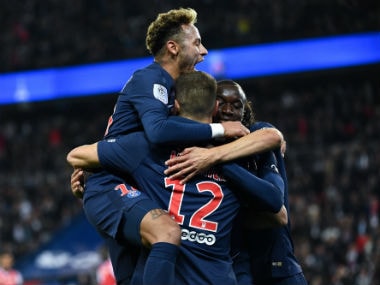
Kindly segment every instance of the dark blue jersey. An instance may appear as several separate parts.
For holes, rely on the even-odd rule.
[[[273,150],[276,158],[278,170],[284,182],[283,202],[288,214],[288,223],[286,226],[265,230],[247,230],[246,236],[248,252],[252,261],[252,272],[254,281],[275,278],[287,277],[302,272],[302,270],[294,254],[294,248],[291,236],[291,226],[289,218],[290,212],[288,198],[288,186],[286,173],[285,162],[280,149]],[[251,132],[262,128],[273,127],[271,124],[264,122],[258,122],[251,126]],[[241,218],[249,220],[250,216],[244,216]]]
[[[197,243],[214,243],[214,238],[220,241],[229,239],[231,230],[231,219],[234,215],[222,209],[226,209],[227,202],[236,207],[236,198],[231,196],[231,192],[225,186],[225,182],[216,172],[205,173],[207,179],[202,176],[184,186],[178,184],[178,181],[173,181],[164,177],[163,172],[165,168],[164,161],[169,158],[169,150],[175,155],[175,151],[169,149],[165,150],[153,146],[143,139],[143,134],[136,133],[107,141],[99,142],[98,147],[99,158],[103,167],[112,172],[131,175],[136,179],[139,189],[148,190],[150,197],[161,204],[163,208],[167,209],[182,226],[182,244],[188,245],[183,247],[179,263],[189,264],[198,259],[199,268],[195,265],[184,267],[177,273],[180,277],[183,283],[188,275],[198,275],[198,282],[206,282],[212,284],[217,281],[216,276],[220,276],[220,272],[228,272],[229,264],[215,262],[220,257],[227,258],[228,254],[225,250],[229,248],[229,242],[213,244],[212,252],[208,252],[208,246],[199,253],[201,248]],[[222,166],[221,169],[228,179],[229,184],[237,195],[254,199],[263,211],[278,212],[283,204],[283,184],[272,157],[267,164],[263,166],[260,174],[262,178],[257,177],[236,164],[230,163]],[[208,225],[215,225],[206,221],[215,216],[215,221],[224,220],[219,226],[218,235],[210,234],[207,229]],[[219,186],[223,186],[225,198],[219,209],[214,211],[214,200],[219,190]],[[215,272],[213,279],[203,271],[207,264],[212,259],[213,269],[208,266],[208,272]],[[197,215],[205,215],[210,210],[210,214],[206,220],[201,219],[197,222]],[[223,279],[218,281],[224,283],[228,282],[222,274]],[[209,197],[205,196],[208,191]],[[187,244],[187,240],[192,243]],[[223,254],[218,254],[219,250]]]
[[[277,162],[273,153],[272,152],[268,152],[260,155],[260,164],[261,166],[256,176],[236,163],[228,163],[221,166],[222,172],[240,199],[242,205],[247,207],[254,205],[256,210],[267,211],[275,213],[279,212],[283,205],[284,201],[283,197],[284,189],[284,182],[277,169]]]
[[[198,123],[190,120],[182,120],[179,122],[177,116],[170,116],[170,109],[174,101],[174,93],[173,89],[174,81],[170,75],[157,63],[154,63],[142,69],[135,72],[127,82],[120,93],[112,115],[109,119],[107,128],[105,134],[105,139],[113,138],[136,131],[145,131],[148,139],[154,143],[181,142],[193,142],[211,139],[212,134],[210,125]]]
[[[99,142],[98,147],[99,160],[104,168],[112,171],[121,169],[133,176],[138,187],[146,193],[164,209],[180,224],[182,231],[181,253],[177,259],[176,278],[176,284],[235,284],[236,280],[232,268],[232,261],[230,255],[230,238],[233,221],[239,209],[239,203],[236,197],[228,187],[226,181],[216,171],[210,171],[194,178],[191,182],[181,186],[178,180],[171,180],[163,175],[166,167],[164,163],[169,157],[177,153],[177,149],[167,148],[158,148],[149,143],[143,132],[136,132],[116,139],[108,141],[106,140]]]

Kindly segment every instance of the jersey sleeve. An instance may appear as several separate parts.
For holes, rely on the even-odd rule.
[[[267,128],[276,128],[276,127],[268,122],[260,121],[258,121],[256,122],[250,126],[250,131],[253,132],[260,129]]]
[[[180,142],[204,141],[212,138],[212,133],[210,125],[196,122],[189,120],[185,123],[181,120],[176,119],[175,116],[171,116],[168,107],[170,92],[162,81],[162,75],[155,70],[149,72],[150,74],[138,72],[135,73],[130,81],[125,87],[123,91],[131,102],[137,112],[149,141],[153,143]]]
[[[277,213],[281,208],[284,202],[284,182],[279,174],[276,166],[273,162],[275,158],[272,152],[270,152],[271,156],[271,161],[266,161],[262,163],[259,173],[260,177],[253,174],[244,168],[235,163],[229,163],[222,165],[223,174],[229,182],[233,184],[232,189],[236,191],[240,191],[247,197],[257,206],[259,210]]]
[[[141,162],[150,150],[150,146],[143,132],[135,132],[130,134],[121,136],[119,138],[99,141],[97,146],[97,150],[100,164],[106,170],[116,174],[125,175],[132,175]]]

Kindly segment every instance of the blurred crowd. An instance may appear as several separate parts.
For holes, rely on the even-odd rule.
[[[213,49],[228,46],[244,45],[277,41],[380,30],[380,2],[376,0],[306,0],[302,1],[290,0],[239,0],[235,1],[217,0],[189,1],[185,0],[150,1],[148,6],[145,1],[93,0],[60,1],[54,0],[39,1],[33,0],[23,0],[15,2],[0,0],[0,44],[2,48],[0,55],[0,73],[20,70],[41,68],[124,59],[134,57],[149,56],[144,44],[145,35],[148,24],[156,17],[157,13],[180,7],[192,7],[198,11],[198,25],[206,48]]]
[[[269,121],[283,131],[288,145],[286,156],[290,193],[291,215],[296,252],[311,285],[369,285],[379,253],[380,128],[380,84],[377,77],[332,77],[328,79],[291,79],[286,83],[269,79],[257,82],[250,80],[241,82],[253,102],[258,119]],[[195,1],[153,1],[148,5],[142,1],[95,0],[61,1],[54,0],[40,1],[33,0],[12,2],[1,0],[0,23],[1,38],[0,72],[6,72],[122,59],[149,55],[144,46],[145,32],[148,24],[158,12],[181,6],[195,8],[199,13],[198,25],[204,42],[208,49],[293,39],[380,30],[380,2],[375,0],[300,1],[290,0],[263,1],[257,0],[220,1],[213,0]],[[70,222],[82,209],[81,202],[72,196],[69,182],[71,171],[65,160],[67,152],[73,147],[98,140],[102,135],[116,98],[116,94],[30,104],[26,103],[0,107],[0,243],[2,247],[13,251],[17,260],[50,239],[56,230]]]
[[[91,113],[91,107],[78,104],[78,108],[71,105],[76,105],[75,100],[65,103],[36,103],[31,105],[25,104],[14,106],[0,106],[0,211],[0,247],[14,250],[17,258],[36,249],[43,243],[50,240],[52,234],[58,229],[71,221],[72,217],[82,209],[79,200],[73,199],[69,182],[71,171],[66,162],[66,154],[72,147],[86,142],[98,140],[101,136],[106,118],[101,119],[100,114],[111,110],[101,110],[100,105]],[[68,116],[68,109],[76,113]]]

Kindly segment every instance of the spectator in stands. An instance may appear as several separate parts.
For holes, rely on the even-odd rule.
[[[0,253],[0,284],[7,285],[22,285],[23,283],[23,278],[20,272],[17,270],[13,268],[14,264],[14,257],[12,252],[8,250],[2,250]]]
[[[116,285],[116,281],[113,270],[107,247],[105,246],[101,246],[99,250],[100,255],[102,259],[102,260],[101,264],[97,267],[96,274],[97,285]]]

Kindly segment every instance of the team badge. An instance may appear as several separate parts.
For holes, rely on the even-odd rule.
[[[160,101],[166,105],[168,104],[168,93],[167,88],[160,84],[154,84],[153,87],[153,94],[156,99]]]
[[[131,190],[133,191],[129,191],[127,195],[128,198],[135,198],[141,195],[141,192],[137,190]]]

